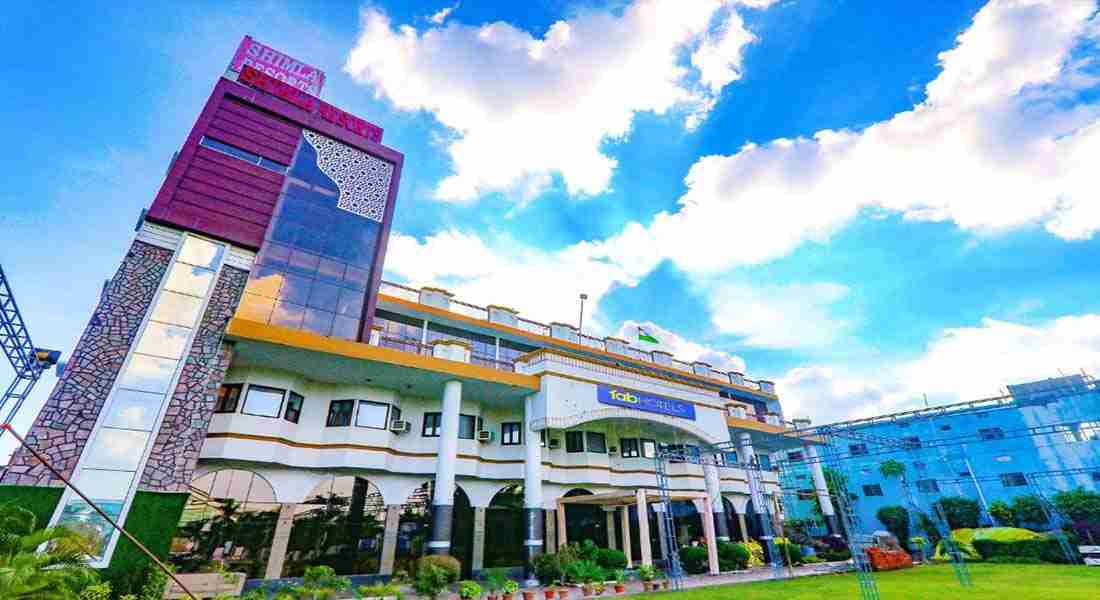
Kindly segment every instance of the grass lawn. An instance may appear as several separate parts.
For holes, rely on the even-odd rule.
[[[923,600],[953,599],[1002,600],[1040,599],[1045,600],[1078,600],[1100,598],[1100,567],[1020,564],[969,564],[973,585],[969,590],[960,587],[950,565],[920,566],[913,569],[875,574],[882,600],[918,599]],[[675,600],[749,600],[860,599],[855,573],[797,578],[785,581],[772,581],[698,588],[675,592],[634,596],[640,598],[676,595]]]

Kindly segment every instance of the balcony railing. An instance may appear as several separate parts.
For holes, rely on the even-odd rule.
[[[384,336],[377,336],[377,346],[423,356],[432,356],[432,348],[413,339]],[[499,360],[474,353],[470,355],[470,364],[507,372],[514,372],[515,368],[512,362]]]
[[[478,320],[491,321],[488,308],[454,299],[446,291],[430,288],[418,289],[387,281],[382,281],[379,293],[414,303],[423,303],[445,308],[459,315]],[[666,368],[726,384],[774,395],[774,383],[748,379],[737,373],[728,373],[709,368],[702,372],[697,371],[695,365],[681,360],[673,359],[654,360],[654,353],[627,345],[624,350],[626,356],[640,362],[657,364]],[[514,326],[525,332],[544,337],[555,337],[550,325],[515,315]],[[586,348],[608,352],[608,341],[581,333],[578,337],[579,344]],[[512,363],[502,363],[495,368],[512,370]],[[498,362],[486,357],[479,357],[478,360]]]

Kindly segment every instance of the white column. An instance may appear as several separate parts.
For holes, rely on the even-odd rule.
[[[715,464],[705,464],[703,468],[707,495],[712,509],[706,513],[706,518],[711,519],[715,527],[716,539],[720,541],[729,541],[730,538],[724,512],[724,503],[722,502],[719,469]]]
[[[616,549],[617,545],[615,529],[615,507],[604,506],[603,509],[605,513],[605,519],[607,531],[608,544],[608,548],[612,549]]]
[[[621,506],[620,510],[623,546],[623,550],[625,554],[628,568],[633,568],[633,563],[631,537],[629,517],[629,506]]]
[[[659,547],[662,559],[667,560],[669,555],[667,535],[667,527],[663,513],[667,510],[664,502],[653,503],[653,509],[656,514],[656,519],[658,531]]]
[[[484,561],[485,531],[486,507],[474,507],[474,517],[472,543],[471,569],[475,574],[483,569]]]
[[[559,501],[557,507],[556,513],[557,525],[557,548],[565,547],[568,543],[567,535],[566,512],[566,506]]]
[[[548,509],[544,511],[544,537],[546,541],[546,551],[551,554],[556,553],[558,547],[557,542],[557,521],[556,510]]]
[[[713,519],[703,518],[703,525],[705,541],[708,554],[708,567],[710,575],[715,575],[719,574],[719,565],[717,551],[717,544]],[[703,501],[705,514],[713,514],[710,498],[708,498]]]
[[[637,490],[637,507],[639,526],[639,540],[641,559],[642,565],[652,565],[652,556],[646,494],[644,490]]]
[[[433,518],[432,533],[429,543],[429,552],[433,554],[449,554],[450,546],[457,455],[459,420],[461,407],[462,383],[456,379],[444,383],[440,434],[433,500]]]
[[[818,450],[816,444],[804,444],[805,454],[810,464],[811,474],[815,490],[827,528],[830,534],[839,534],[839,527],[836,512],[829,492]]]
[[[297,504],[285,503],[280,506],[280,510],[277,519],[271,547],[265,571],[265,579],[275,579],[280,578],[284,566],[289,539],[293,524]]]
[[[397,541],[402,505],[387,505],[386,509],[385,526],[383,534],[383,542],[380,563],[379,575],[393,575]]]
[[[525,452],[524,475],[525,537],[524,544],[526,550],[528,585],[538,585],[534,577],[533,564],[536,557],[541,554],[544,543],[543,534],[543,496],[542,453],[539,434],[533,428],[538,398],[537,394],[530,394],[525,399],[525,423],[523,440]]]

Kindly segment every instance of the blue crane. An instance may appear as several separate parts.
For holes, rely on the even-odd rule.
[[[20,409],[44,371],[50,367],[57,364],[60,357],[60,351],[39,348],[34,346],[11,289],[6,275],[0,265],[0,347],[15,371],[15,378],[7,388],[0,400],[0,415],[11,402],[11,407],[2,423],[10,423]],[[5,431],[0,428],[0,435]]]

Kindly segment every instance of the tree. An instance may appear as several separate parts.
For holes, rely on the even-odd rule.
[[[1017,527],[1017,517],[1015,512],[1011,506],[1002,500],[997,500],[989,504],[989,514],[999,525],[1009,527]]]
[[[888,459],[879,464],[879,473],[885,478],[899,478],[903,477],[906,471],[906,466],[898,460],[892,459]]]
[[[1100,540],[1100,493],[1085,490],[1079,487],[1075,490],[1060,492],[1054,496],[1053,501],[1055,506],[1059,512],[1070,520],[1073,528],[1077,535],[1093,544]]]
[[[0,597],[9,600],[75,600],[81,590],[96,581],[96,573],[85,565],[95,547],[95,543],[90,539],[62,527],[36,529],[36,520],[34,514],[25,509],[11,505],[2,505],[0,509]],[[44,545],[46,550],[39,552],[38,548]]]
[[[942,497],[933,504],[934,508],[940,511],[951,530],[962,528],[978,528],[980,518],[980,507],[976,500],[959,496]]]
[[[901,506],[886,506],[879,509],[876,514],[879,521],[885,526],[888,531],[896,537],[903,548],[907,548],[909,543],[910,534],[909,513],[907,509]]]
[[[1010,505],[1015,518],[1016,527],[1024,527],[1030,525],[1039,528],[1045,527],[1048,523],[1048,519],[1046,513],[1043,508],[1042,503],[1037,495],[1024,495],[1015,497]]]

